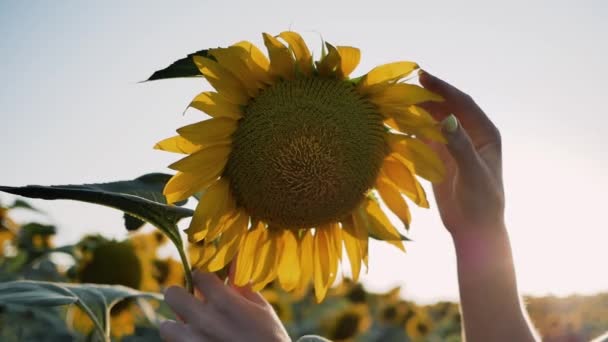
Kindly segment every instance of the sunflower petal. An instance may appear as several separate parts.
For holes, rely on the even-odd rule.
[[[395,62],[382,65],[376,67],[367,73],[359,84],[359,88],[362,93],[370,93],[377,89],[375,87],[384,83],[395,81],[400,79],[408,75],[413,71],[419,68],[417,63],[405,61]]]
[[[330,269],[330,247],[326,234],[322,233],[322,229],[317,229],[314,240],[314,285],[317,302],[321,302],[325,296],[329,287]]]
[[[279,244],[278,242],[279,238],[278,234],[272,227],[267,229],[266,237],[261,239],[258,248],[256,263],[252,276],[252,289],[255,291],[260,291],[268,283],[276,277],[277,269],[277,265],[279,260],[278,256],[280,255]]]
[[[167,138],[155,144],[154,149],[157,149],[169,152],[184,154],[191,154],[200,150],[202,146],[193,143],[178,135],[173,137]]]
[[[361,54],[359,49],[354,47],[346,46],[336,46],[337,50],[341,58],[341,62],[340,66],[341,74],[343,78],[347,78],[354,70],[358,65],[360,61]]]
[[[428,208],[429,206],[424,190],[416,178],[415,175],[414,167],[411,162],[403,158],[397,154],[393,153],[384,159],[381,171],[399,188],[399,190],[420,207]]]
[[[269,72],[276,77],[290,80],[295,78],[295,63],[290,50],[286,47],[276,38],[266,33],[263,34],[265,46],[267,47],[270,58],[270,67]]]
[[[259,81],[266,84],[272,84],[272,81],[268,73],[270,67],[270,63],[268,59],[261,50],[251,43],[247,41],[242,41],[233,45],[244,49],[246,56],[245,61],[254,77]]]
[[[332,223],[328,225],[329,227],[328,233],[333,244],[334,250],[338,259],[341,260],[342,256],[342,239],[341,230],[339,225],[336,221],[336,223]]]
[[[381,91],[370,95],[370,100],[375,103],[378,104],[397,106],[407,106],[430,101],[439,102],[444,100],[442,97],[424,88],[417,85],[404,83],[397,83],[383,88]]]
[[[341,222],[342,226],[342,237],[347,254],[350,262],[351,268],[352,278],[355,282],[358,281],[361,269],[362,253],[361,247],[359,241],[359,237],[357,237],[353,224],[352,220],[345,220]],[[367,239],[367,235],[365,235],[364,239]]]
[[[397,186],[381,172],[376,182],[375,186],[381,198],[386,205],[403,223],[408,228],[411,221],[411,214],[408,206],[401,194]]]
[[[314,270],[314,237],[310,229],[307,229],[303,234],[299,242],[299,252],[300,276],[299,282],[297,287],[298,291],[304,290],[308,285],[310,281],[313,276]]]
[[[201,73],[214,88],[224,97],[232,103],[243,105],[247,104],[249,97],[246,89],[239,79],[234,76],[230,71],[211,59],[199,56],[194,56],[193,59],[198,68]]]
[[[416,174],[434,183],[441,182],[445,174],[445,166],[433,149],[432,149],[426,144],[418,139],[416,139],[403,135],[390,133],[387,137],[387,141],[393,153],[395,153],[407,160],[410,160],[414,166]]]
[[[218,93],[216,92],[202,92],[193,99],[189,106],[190,107],[200,110],[212,117],[228,117],[236,120],[242,117],[242,112],[239,105],[231,102]]]
[[[248,215],[243,211],[239,211],[237,217],[225,231],[220,238],[218,243],[219,247],[218,251],[208,265],[208,272],[215,272],[223,268],[233,259],[240,247],[243,239],[246,234],[249,221]]]
[[[214,244],[205,244],[202,246],[196,247],[197,251],[197,257],[193,261],[193,267],[200,268],[207,272],[208,263],[216,253],[217,249]]]
[[[366,218],[362,211],[358,209],[353,212],[352,217],[354,233],[358,238],[361,248],[362,259],[366,267],[368,267],[368,231],[367,227]]]
[[[299,69],[304,75],[309,76],[312,74],[312,56],[306,44],[302,38],[298,33],[291,31],[285,31],[281,33],[278,36],[287,42],[289,46],[289,48],[293,53],[295,57],[297,65]]]
[[[219,142],[229,140],[231,136],[236,130],[238,125],[238,121],[224,117],[219,117],[206,120],[182,127],[177,130],[178,134],[193,143],[201,145],[210,145]]]
[[[230,144],[220,144],[208,146],[170,165],[169,168],[179,171],[186,172],[195,172],[202,175],[209,176],[216,174],[217,169],[223,169],[227,161],[231,148]]]
[[[256,97],[262,85],[255,77],[246,61],[247,53],[243,48],[236,46],[230,46],[232,47],[224,48],[210,49],[209,52],[217,61],[222,66],[227,70],[229,70],[236,78],[240,80],[250,97]]]
[[[259,221],[255,226],[255,227],[248,231],[242,243],[242,245],[238,253],[237,260],[234,284],[238,286],[244,286],[249,284],[254,267],[254,263],[259,241],[262,236],[266,231],[266,227]]]
[[[184,200],[196,193],[204,189],[217,180],[223,170],[223,166],[218,166],[212,170],[208,170],[204,173],[192,172],[177,172],[167,183],[163,191],[167,201],[170,204]]]
[[[376,201],[372,199],[366,198],[363,203],[363,210],[366,215],[367,227],[371,235],[381,240],[383,240],[395,246],[403,251],[405,251],[399,232],[397,230],[386,216]]]
[[[219,225],[221,221],[225,219],[233,211],[235,204],[231,194],[228,180],[221,178],[210,186],[201,197],[196,208],[194,215],[189,227],[186,231],[191,242],[196,242],[200,241],[206,237],[210,229],[214,228]]]
[[[298,249],[298,243],[296,237],[292,231],[288,229],[283,231],[281,239],[283,244],[282,248],[282,253],[278,267],[278,277],[279,283],[284,290],[289,291],[293,290],[297,286],[300,279],[300,267],[298,257],[299,252]]]
[[[441,131],[439,123],[429,116],[423,115],[417,115],[424,112],[415,111],[416,113],[411,109],[415,106],[405,107],[400,107],[380,106],[379,111],[388,118],[384,120],[384,123],[401,132],[416,136],[418,138],[425,138],[437,142],[446,143],[446,140]]]
[[[318,62],[317,67],[318,72],[320,76],[327,77],[333,75],[339,68],[341,64],[341,57],[337,49],[329,43],[325,43],[328,51],[327,55],[326,55]]]

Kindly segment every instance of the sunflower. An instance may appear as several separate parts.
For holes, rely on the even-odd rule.
[[[409,228],[411,217],[404,195],[420,207],[428,207],[427,199],[416,175],[431,181],[439,181],[443,174],[443,165],[435,154],[421,139],[444,142],[438,123],[417,104],[429,101],[442,101],[440,97],[417,85],[405,83],[405,79],[420,67],[415,63],[404,61],[377,66],[361,77],[348,78],[360,61],[360,50],[353,47],[325,44],[320,60],[314,62],[311,52],[299,34],[288,31],[275,36],[262,34],[269,58],[250,42],[242,41],[226,48],[209,49],[206,55],[193,56],[193,60],[200,72],[217,91],[199,93],[189,105],[208,114],[212,118],[177,129],[178,135],[158,142],[155,148],[189,155],[169,166],[178,172],[167,182],[164,193],[169,203],[177,203],[199,192],[201,197],[187,232],[189,239],[213,250],[195,262],[195,266],[211,271],[219,270],[236,258],[235,284],[240,285],[251,283],[254,289],[260,289],[276,278],[285,290],[301,289],[313,280],[317,301],[322,300],[335,279],[344,244],[352,269],[352,276],[357,281],[363,264],[368,267],[368,237],[385,240],[404,251],[402,236],[383,211],[380,200]]]
[[[351,304],[328,317],[321,322],[321,328],[323,332],[323,335],[333,341],[354,341],[356,337],[365,331],[370,327],[372,322],[368,306],[364,304]]]

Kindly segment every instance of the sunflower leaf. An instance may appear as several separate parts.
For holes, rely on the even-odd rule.
[[[74,200],[108,206],[122,211],[139,220],[147,222],[157,227],[173,239],[181,240],[175,226],[180,219],[192,216],[192,210],[175,206],[166,205],[162,190],[164,183],[172,176],[163,174],[148,174],[131,181],[122,181],[107,183],[76,185],[44,186],[31,185],[20,187],[14,187],[0,186],[1,191],[32,198],[38,198],[50,200],[63,199]]]
[[[182,239],[177,226],[177,222],[186,217],[192,217],[194,210],[165,204],[159,201],[165,201],[161,191],[165,182],[172,176],[161,174],[148,174],[131,181],[123,181],[107,183],[76,185],[44,186],[31,185],[20,187],[0,186],[0,191],[32,198],[37,198],[50,200],[63,199],[92,203],[114,208],[122,211],[141,221],[148,222],[160,230],[171,240],[178,250],[184,269],[186,277],[186,284],[189,291],[193,293],[191,274]]]
[[[204,49],[190,54],[187,57],[177,60],[167,67],[163,69],[154,72],[146,81],[175,78],[186,77],[198,77],[202,76],[198,68],[195,64],[193,60],[193,56],[201,56],[209,58],[213,58],[208,54],[208,49]]]
[[[59,306],[71,304],[76,304],[91,318],[99,334],[109,341],[110,334],[108,318],[112,306],[124,299],[139,297],[147,297],[161,300],[160,294],[141,292],[122,286],[117,285],[77,284],[55,283],[39,281],[12,281],[0,284],[0,302],[8,304],[16,304],[26,306]]]

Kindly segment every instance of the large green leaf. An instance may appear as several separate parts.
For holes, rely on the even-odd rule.
[[[130,181],[122,181],[106,183],[77,185],[41,186],[33,185],[18,187],[0,186],[1,191],[32,198],[38,198],[50,200],[62,199],[73,200],[103,205],[120,210],[140,220],[148,222],[160,229],[173,240],[182,242],[175,224],[181,219],[192,216],[193,210],[176,206],[170,206],[163,203],[162,188],[170,175],[156,174],[149,174]]]
[[[8,304],[15,304],[27,306],[58,306],[70,304],[76,304],[91,318],[99,334],[108,342],[110,333],[109,320],[109,314],[112,307],[117,303],[127,298],[146,297],[162,300],[162,295],[154,293],[141,292],[119,285],[77,284],[57,283],[34,281],[13,281],[0,284],[0,302]]]
[[[183,218],[192,216],[194,212],[189,209],[157,202],[165,199],[159,193],[170,175],[156,174],[148,174],[131,181],[124,181],[94,184],[76,185],[44,186],[32,185],[20,187],[0,186],[0,191],[32,198],[38,198],[50,200],[63,199],[80,201],[102,205],[120,210],[137,219],[152,224],[164,233],[176,246],[183,264],[186,278],[186,284],[189,291],[193,292],[190,270],[182,239],[177,227],[177,222]]]
[[[161,70],[156,71],[149,77],[147,81],[163,79],[186,77],[193,77],[202,76],[199,70],[193,61],[193,56],[201,56],[211,58],[208,54],[208,50],[204,49],[190,54],[186,57],[178,60],[174,62],[169,66]]]

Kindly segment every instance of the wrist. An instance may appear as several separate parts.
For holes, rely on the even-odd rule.
[[[498,246],[503,245],[509,241],[508,233],[505,225],[502,221],[497,223],[491,224],[480,227],[453,230],[451,233],[452,238],[457,255],[471,253],[480,254],[478,253],[486,254],[485,251],[490,252]]]

